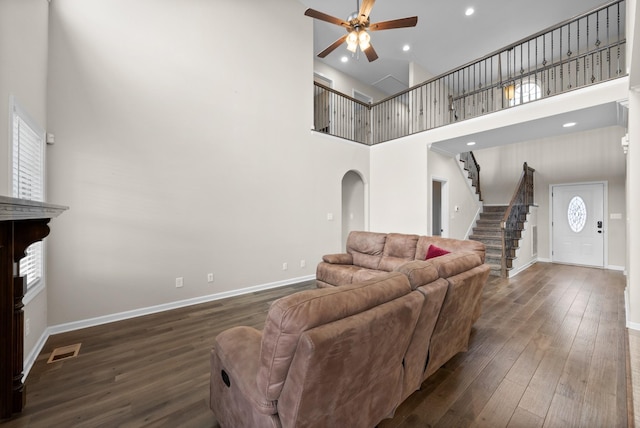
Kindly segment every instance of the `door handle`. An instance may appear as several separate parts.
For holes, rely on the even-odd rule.
[[[602,229],[603,225],[603,222],[601,221],[597,221],[597,227],[598,229]]]

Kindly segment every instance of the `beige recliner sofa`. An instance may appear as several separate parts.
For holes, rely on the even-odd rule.
[[[426,379],[457,353],[466,351],[473,323],[481,316],[481,293],[489,275],[490,267],[484,263],[485,257],[485,245],[477,241],[408,234],[353,231],[348,235],[346,253],[325,255],[317,267],[316,276],[317,287],[330,288],[385,275],[389,272],[396,271],[408,276],[412,288],[417,288],[427,283],[420,273],[437,271],[437,277],[447,282],[447,291],[429,345],[426,368],[422,374],[422,380]],[[431,245],[450,253],[425,260]]]
[[[436,270],[424,267],[413,275],[429,283],[413,290],[405,273],[393,272],[368,281],[343,286],[302,291],[276,301],[271,305],[263,332],[247,327],[234,327],[217,335],[211,355],[210,406],[222,427],[354,427],[371,428],[385,418],[392,416],[397,406],[421,384],[430,340],[447,288],[446,281],[439,279]]]
[[[394,266],[391,272],[368,268],[370,279],[335,285],[319,284],[320,288],[297,293],[275,301],[270,308],[263,332],[247,327],[235,327],[217,335],[211,355],[210,406],[222,427],[311,427],[342,426],[368,428],[391,416],[399,404],[420,387],[423,381],[457,353],[467,349],[472,324],[479,315],[480,296],[490,268],[481,262],[484,258],[484,247],[469,245],[477,251],[455,250],[466,247],[463,240],[447,246],[454,252],[431,260],[408,260],[398,255],[416,254],[399,245],[407,237],[392,233],[391,239],[385,238],[377,265]],[[357,231],[349,237],[348,248],[375,248],[367,238],[379,243],[380,235]],[[371,260],[379,255],[361,253],[362,257],[351,253],[350,260]],[[337,255],[344,262],[350,257]],[[419,236],[408,241],[421,241]]]

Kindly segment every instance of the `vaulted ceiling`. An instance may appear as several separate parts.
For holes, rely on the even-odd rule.
[[[476,60],[548,28],[609,3],[602,0],[540,0],[534,1],[508,0],[376,0],[370,15],[371,23],[418,15],[417,27],[371,32],[371,42],[380,57],[372,63],[360,52],[353,54],[347,50],[344,44],[320,61],[364,83],[374,86],[382,92],[393,95],[409,87],[409,69],[412,62],[429,75],[434,77]],[[572,131],[577,132],[614,125],[626,126],[627,117],[625,108],[614,101],[546,117],[438,141],[432,148],[451,154],[468,150],[466,143],[471,140],[478,142],[474,150],[536,138],[542,138],[568,132],[560,125],[566,121],[578,122]],[[305,6],[345,20],[359,8],[357,0],[298,0]],[[314,30],[314,56],[345,34],[345,29],[339,26],[309,18]],[[464,12],[473,7],[474,13],[468,16]],[[410,46],[409,51],[403,51],[404,44]],[[343,63],[342,57],[349,59]]]
[[[409,85],[409,63],[414,62],[431,75],[436,76],[484,56],[512,43],[606,3],[601,0],[509,0],[376,0],[370,15],[371,23],[418,15],[417,27],[402,29],[395,29],[371,33],[371,42],[380,58],[370,63],[362,53],[351,54],[344,44],[320,61],[357,79],[390,94]],[[305,6],[345,20],[358,9],[358,0],[298,0]],[[346,33],[345,29],[339,26],[309,18],[309,24],[314,26],[314,56]],[[474,13],[469,16],[464,15],[467,8],[474,8]],[[394,86],[387,86],[389,81],[400,82]],[[403,45],[410,45],[410,51],[403,51]],[[342,57],[348,57],[348,62],[341,62]]]

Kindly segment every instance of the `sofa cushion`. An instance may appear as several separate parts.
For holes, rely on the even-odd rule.
[[[382,256],[379,265],[377,269],[390,272],[397,269],[402,264],[415,258],[415,252],[417,243],[419,236],[417,235],[400,234],[396,233],[391,233],[387,235]]]
[[[359,266],[371,269],[378,269],[379,264],[384,248],[387,234],[383,233],[352,231],[348,237],[346,246],[347,252],[353,256],[353,264]]]
[[[353,281],[354,274],[365,268],[353,265],[344,265],[321,262],[317,265],[316,272],[316,279],[331,284],[338,285],[351,284]]]
[[[356,314],[409,293],[411,289],[407,277],[399,273],[388,273],[378,279],[339,287],[308,290],[284,297],[273,302],[270,308],[264,327],[260,354],[261,362],[257,378],[258,389],[269,400],[278,399],[285,380],[301,334],[314,327]]]
[[[436,246],[437,245],[430,244],[426,254],[425,260],[427,260],[444,255],[448,254],[451,252],[449,251],[441,248]]]
[[[388,272],[379,270],[368,269],[364,268],[360,268],[358,271],[354,272],[352,282],[355,283],[360,282],[367,281],[378,278],[388,275]]]

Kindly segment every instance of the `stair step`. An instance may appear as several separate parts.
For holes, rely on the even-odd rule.
[[[509,206],[503,205],[498,205],[500,206],[494,205],[483,206],[483,212],[486,213],[492,213],[501,212],[504,214]]]
[[[481,213],[479,217],[479,220],[486,221],[494,221],[501,222],[503,218],[504,214],[498,213]]]
[[[477,226],[473,228],[473,233],[477,235],[497,235],[501,236],[502,234],[502,229],[498,227],[492,226],[487,226],[481,225],[483,226]]]
[[[500,219],[485,219],[481,217],[480,218],[476,223],[478,226],[489,227],[496,227],[500,230],[500,225],[503,221]]]

